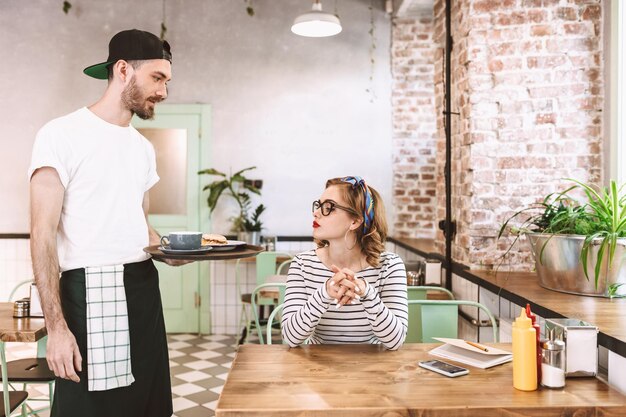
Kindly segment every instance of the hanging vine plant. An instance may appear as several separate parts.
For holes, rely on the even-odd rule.
[[[161,40],[165,40],[166,32],[167,34],[166,17],[166,0],[163,0],[162,17],[162,21],[160,27],[161,28],[160,37]],[[72,7],[72,5],[69,1],[65,0],[64,0],[62,4],[62,11],[67,15]],[[252,1],[250,0],[245,0],[248,1]],[[252,10],[252,14],[254,13]]]
[[[370,12],[370,28],[368,32],[370,36],[371,41],[369,53],[370,63],[370,71],[369,80],[370,86],[366,90],[370,95],[370,103],[373,103],[377,98],[374,88],[375,57],[376,46],[375,25],[375,20],[373,0],[370,0],[369,10]]]
[[[252,0],[244,0],[244,1],[246,5],[246,10],[247,14],[251,17],[253,17],[255,13],[254,9],[252,5]]]
[[[162,18],[161,27],[160,38],[162,41],[165,40],[166,32],[167,32],[166,19],[166,0],[163,0],[162,5]]]

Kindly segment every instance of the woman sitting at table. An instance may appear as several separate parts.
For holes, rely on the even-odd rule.
[[[319,200],[313,202],[313,236],[318,248],[298,254],[290,264],[282,322],[282,337],[292,348],[307,341],[313,344],[366,343],[381,344],[393,351],[402,345],[406,335],[408,311],[405,266],[398,255],[384,251],[387,228],[383,203],[379,193],[358,177],[328,179],[325,190]]]

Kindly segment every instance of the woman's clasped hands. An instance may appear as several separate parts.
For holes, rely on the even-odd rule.
[[[366,288],[365,282],[361,279],[356,278],[355,273],[351,270],[347,268],[341,269],[332,264],[331,269],[335,274],[326,283],[326,289],[329,295],[337,301],[336,309],[340,309],[343,305],[350,304],[354,304],[356,299],[358,301],[364,295]]]

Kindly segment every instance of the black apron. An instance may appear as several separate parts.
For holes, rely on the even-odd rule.
[[[85,272],[82,268],[63,272],[60,281],[60,296],[64,316],[70,330],[76,338],[82,358],[82,371],[78,373],[81,380],[77,383],[63,379],[56,378],[53,406],[50,417],[169,417],[173,414],[168,352],[157,271],[151,259],[142,262],[126,264],[124,270],[124,283],[128,308],[132,372],[136,381],[129,386],[105,391],[87,391],[87,338]]]

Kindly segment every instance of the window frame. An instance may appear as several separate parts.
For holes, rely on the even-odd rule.
[[[626,112],[626,43],[624,39],[626,35],[626,4],[622,1],[610,0],[610,8],[606,9],[609,13],[608,21],[610,30],[609,37],[610,41],[609,73],[609,82],[606,86],[609,93],[609,126],[610,130],[608,152],[604,151],[608,162],[608,178],[605,182],[609,179],[616,179],[620,185],[626,183],[626,147],[624,143],[626,136],[626,124],[620,116]]]

